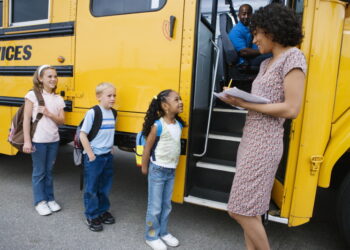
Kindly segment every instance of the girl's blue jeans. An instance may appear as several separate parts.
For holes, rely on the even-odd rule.
[[[32,184],[34,200],[34,207],[38,203],[42,201],[53,201],[54,199],[53,182],[52,171],[56,158],[59,146],[59,142],[45,143],[36,143],[32,142],[35,151],[31,153],[33,166],[32,179]]]
[[[96,155],[96,159],[91,162],[86,154],[84,154],[84,184],[85,188],[84,191],[84,195],[85,215],[87,219],[92,219],[96,218],[100,215],[109,210],[110,206],[110,202],[108,197],[112,186],[113,176],[114,171],[113,168],[113,155],[110,153],[100,155]]]
[[[148,179],[148,204],[146,218],[146,227],[145,240],[155,240],[167,234],[168,234],[167,227],[169,215],[172,207],[171,202],[172,192],[173,194],[174,181],[175,169],[168,168],[164,168],[156,165],[150,162],[149,168]]]

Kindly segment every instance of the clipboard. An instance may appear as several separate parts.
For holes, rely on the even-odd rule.
[[[219,97],[224,97],[226,93],[227,94],[236,97],[240,98],[248,102],[264,104],[271,103],[271,100],[267,99],[267,98],[251,94],[242,90],[238,89],[237,87],[233,87],[225,90],[219,93],[213,92],[214,96]]]

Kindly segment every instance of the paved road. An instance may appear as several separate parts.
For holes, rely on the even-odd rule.
[[[88,230],[83,221],[83,215],[82,194],[79,190],[79,170],[71,164],[71,145],[61,146],[54,173],[56,199],[63,207],[62,211],[47,217],[39,216],[32,207],[31,176],[31,158],[27,155],[19,155],[15,157],[0,155],[0,249],[12,250],[23,249],[148,249],[143,240],[144,222],[146,203],[146,180],[134,165],[134,159],[132,154],[119,151],[115,154],[116,175],[111,197],[111,211],[116,217],[117,221],[115,225],[105,226],[105,230],[101,233],[95,233]],[[169,224],[170,231],[180,239],[181,245],[178,249],[200,250],[205,249],[244,249],[243,237],[240,227],[228,217],[225,212],[188,204],[174,204]],[[333,192],[323,191],[318,199],[318,206],[323,208],[316,212],[315,216],[310,223],[296,228],[288,228],[287,226],[275,223],[269,223],[267,229],[272,249],[288,249],[292,250],[307,249],[327,250],[332,249],[337,250],[346,248],[337,231],[334,219],[334,209],[330,202],[325,202],[326,199],[335,197]]]

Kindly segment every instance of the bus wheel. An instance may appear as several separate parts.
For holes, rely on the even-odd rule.
[[[338,226],[340,230],[340,232],[348,245],[349,247],[350,245],[350,173],[348,173],[341,184],[340,188],[338,189],[337,194],[336,213]]]

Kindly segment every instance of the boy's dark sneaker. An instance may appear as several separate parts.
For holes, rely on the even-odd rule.
[[[103,225],[102,225],[100,220],[98,216],[97,218],[91,219],[87,219],[87,224],[90,230],[96,232],[102,231],[103,229]]]
[[[99,216],[100,221],[105,224],[114,224],[115,222],[115,218],[110,214],[112,213],[107,212],[103,213],[103,214]]]

